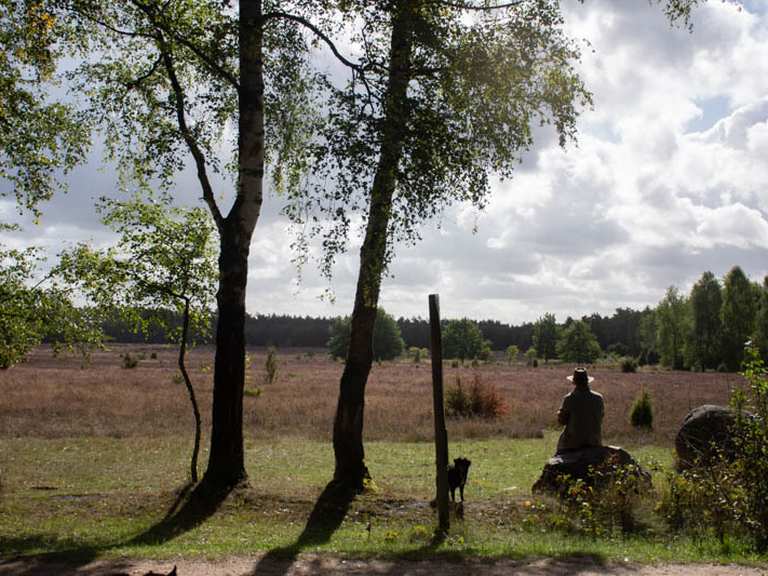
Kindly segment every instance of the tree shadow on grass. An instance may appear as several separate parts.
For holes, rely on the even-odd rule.
[[[187,484],[182,488],[164,517],[159,521],[127,542],[128,545],[156,545],[165,543],[192,530],[207,520],[216,512],[232,491],[234,487],[214,492],[205,489],[204,485],[198,484],[193,490],[191,484]]]
[[[185,484],[178,492],[172,504],[161,519],[141,533],[128,540],[111,542],[96,546],[62,546],[56,535],[37,535],[24,538],[0,537],[0,550],[5,551],[12,550],[15,557],[0,560],[0,572],[18,564],[22,557],[29,560],[29,572],[19,565],[9,573],[18,574],[36,574],[39,566],[47,564],[66,565],[68,573],[87,574],[81,569],[97,559],[104,552],[127,545],[161,545],[197,527],[213,515],[232,491],[231,489],[213,493],[200,485]],[[34,550],[60,548],[50,553],[34,554]]]
[[[332,481],[325,488],[316,501],[302,532],[293,544],[273,549],[265,554],[253,569],[252,575],[268,574],[274,576],[281,574],[287,574],[301,551],[307,548],[327,543],[342,523],[357,492]]]
[[[351,504],[357,494],[356,490],[351,490],[331,481],[325,488],[316,501],[302,532],[293,544],[273,549],[266,553],[259,561],[251,572],[251,576],[272,576],[287,575],[300,554],[303,550],[329,542],[334,533],[338,530],[347,514]],[[412,553],[414,557],[433,554],[445,540],[447,534],[437,531],[427,544]],[[317,572],[323,572],[318,565]],[[314,572],[314,568],[310,568],[310,572]]]

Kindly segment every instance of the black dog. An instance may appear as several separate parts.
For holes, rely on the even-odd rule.
[[[455,502],[455,492],[456,488],[459,488],[461,500],[462,503],[464,500],[464,487],[466,483],[468,475],[468,471],[471,464],[471,460],[461,457],[454,459],[454,464],[448,466],[448,483],[451,494],[452,501]]]

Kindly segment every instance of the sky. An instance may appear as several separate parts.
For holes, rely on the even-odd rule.
[[[380,304],[392,315],[428,317],[427,294],[439,293],[443,317],[489,318],[512,324],[532,321],[551,311],[560,321],[596,312],[610,315],[618,307],[641,308],[657,304],[670,284],[686,291],[707,269],[720,277],[737,264],[756,282],[768,274],[768,0],[731,1],[711,0],[694,11],[693,31],[669,25],[660,8],[642,0],[589,0],[584,3],[563,1],[569,34],[589,41],[578,68],[595,101],[580,117],[578,142],[561,149],[551,130],[536,129],[536,143],[510,181],[494,180],[492,198],[482,213],[462,204],[446,211],[439,222],[426,222],[418,245],[397,245],[395,261],[383,283]],[[291,233],[277,196],[268,193],[252,243],[247,298],[248,313],[338,316],[351,314],[358,264],[359,236],[351,238],[348,253],[338,261],[331,284],[317,273],[316,261],[309,260],[299,277],[292,262]],[[116,175],[95,156],[69,176],[69,191],[43,206],[43,217],[36,225],[29,216],[19,217],[12,202],[0,200],[0,220],[21,222],[24,232],[0,234],[0,241],[15,246],[33,244],[46,247],[52,255],[68,244],[83,240],[103,245],[111,240],[94,210],[94,198],[116,194]],[[192,170],[177,178],[180,199],[195,203],[199,194]]]

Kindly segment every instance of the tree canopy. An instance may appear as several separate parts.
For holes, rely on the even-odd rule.
[[[595,362],[602,352],[598,343],[588,324],[583,321],[579,320],[571,322],[568,326],[563,329],[557,344],[557,350],[558,356],[562,361],[571,362],[582,364],[589,364]]]
[[[539,357],[546,361],[557,357],[558,326],[554,314],[546,313],[534,323],[533,340],[533,345],[536,349]]]
[[[443,345],[443,355],[447,358],[457,358],[461,360],[479,358],[482,352],[485,343],[483,335],[476,322],[466,318],[462,319],[447,321],[443,329],[442,341]]]

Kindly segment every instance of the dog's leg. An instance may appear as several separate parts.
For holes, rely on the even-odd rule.
[[[464,502],[464,486],[462,483],[459,487],[460,491],[460,494],[461,502]]]

